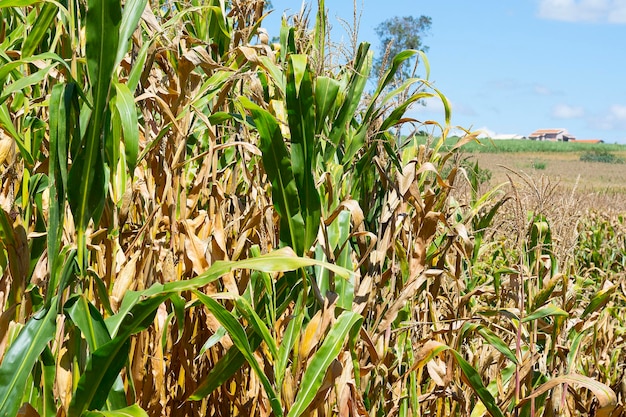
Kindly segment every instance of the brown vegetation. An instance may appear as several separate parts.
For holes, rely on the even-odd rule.
[[[459,148],[476,138],[470,131],[453,150],[447,151],[449,112],[444,125],[404,117],[409,105],[429,96],[448,100],[425,80],[411,79],[395,90],[394,73],[418,51],[401,52],[371,94],[365,94],[373,57],[367,44],[360,45],[351,60],[339,66],[328,66],[327,23],[322,1],[313,25],[302,14],[281,28],[279,45],[255,45],[255,34],[264,16],[264,1],[210,1],[202,4],[160,3],[144,8],[146,1],[92,0],[68,4],[16,2],[16,7],[3,7],[0,120],[3,132],[0,150],[0,416],[119,416],[174,415],[199,416],[385,416],[624,415],[626,221],[623,212],[602,210],[575,194],[565,194],[551,182],[509,172],[510,188],[479,190],[479,181],[454,162]],[[426,147],[411,135],[401,144],[398,126],[422,127],[426,123],[441,133]]]

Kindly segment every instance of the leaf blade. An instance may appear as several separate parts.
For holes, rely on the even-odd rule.
[[[336,358],[346,341],[349,332],[353,327],[362,321],[362,317],[358,314],[350,311],[343,311],[335,323],[332,327],[320,347],[313,356],[302,378],[300,387],[293,405],[288,414],[288,417],[296,417],[301,415],[313,400],[322,384],[326,372],[332,361]]]
[[[30,319],[22,329],[5,354],[0,367],[0,415],[16,415],[18,411],[27,380],[37,360],[49,342],[53,339],[56,327],[56,311],[53,307],[45,311],[41,311]]]

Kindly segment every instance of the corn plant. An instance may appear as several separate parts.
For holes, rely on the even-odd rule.
[[[373,55],[367,42],[357,46],[353,59],[338,66],[327,39],[329,27],[324,1],[319,1],[314,23],[309,26],[307,11],[284,21],[274,45],[255,41],[267,11],[264,1],[163,2],[94,0],[59,3],[7,0],[0,5],[3,20],[0,32],[0,176],[0,416],[230,415],[532,415],[550,410],[572,410],[594,400],[598,415],[621,412],[613,389],[620,379],[622,318],[616,280],[597,271],[619,274],[623,261],[619,251],[608,252],[621,235],[612,225],[597,223],[598,233],[580,235],[581,258],[558,258],[553,221],[538,209],[519,223],[526,232],[513,241],[492,230],[516,199],[497,190],[460,196],[464,170],[455,163],[459,149],[477,139],[471,131],[451,146],[450,106],[444,95],[430,84],[427,58],[418,51],[405,51],[393,58],[377,85],[368,91]],[[444,103],[443,123],[412,119],[407,112],[413,104],[433,96]],[[418,54],[427,78],[410,78],[394,90],[393,79],[402,64]],[[434,131],[425,145],[417,133],[427,126]],[[586,348],[593,340],[601,351]]]

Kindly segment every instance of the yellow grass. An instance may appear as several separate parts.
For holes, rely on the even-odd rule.
[[[497,184],[508,181],[507,176],[512,170],[527,174],[534,177],[543,175],[555,182],[586,192],[600,192],[626,194],[626,166],[622,164],[613,164],[594,162],[586,162],[580,161],[580,155],[573,153],[541,153],[477,153],[471,154],[471,161],[478,161],[479,166],[484,169],[489,169],[492,173],[491,184]],[[534,167],[543,165],[545,169],[538,169]]]

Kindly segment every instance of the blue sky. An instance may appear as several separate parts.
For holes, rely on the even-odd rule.
[[[374,29],[379,23],[394,16],[423,15],[432,17],[432,26],[424,41],[430,49],[427,55],[431,66],[431,82],[449,98],[453,109],[452,124],[475,130],[484,130],[492,134],[514,134],[527,135],[539,128],[565,128],[579,139],[602,139],[609,143],[626,143],[626,0],[383,0],[357,0],[361,20],[359,40],[369,42],[378,51],[378,39]],[[326,0],[333,40],[348,39],[339,18],[353,22],[353,0]],[[265,22],[271,36],[276,36],[280,18],[285,9],[288,15],[299,12],[302,2],[295,0],[272,0],[275,11]],[[436,101],[429,101],[426,106],[417,106],[411,111],[418,119],[443,121],[442,106]],[[313,5],[312,20],[317,6],[317,1],[308,1]]]

